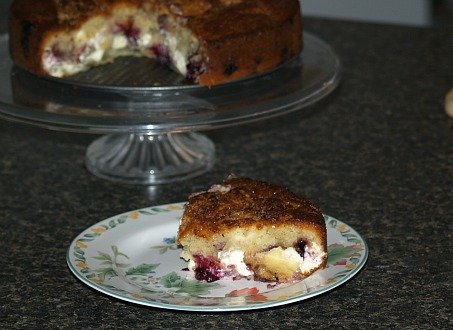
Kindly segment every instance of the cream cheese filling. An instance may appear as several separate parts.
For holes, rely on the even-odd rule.
[[[326,255],[326,252],[319,252],[320,250],[313,246],[305,245],[303,256],[293,247],[284,248],[280,247],[276,247],[267,252],[270,254],[278,253],[281,262],[283,263],[287,262],[290,265],[298,264],[298,269],[301,273],[305,273],[319,266],[323,261]],[[239,275],[246,277],[254,275],[253,271],[249,269],[244,261],[244,251],[240,250],[230,250],[226,251],[219,251],[217,256],[219,261],[226,268],[234,268]],[[194,271],[197,265],[193,259],[187,251],[183,251],[180,256],[188,261],[188,269]]]
[[[50,39],[47,43],[43,53],[42,64],[45,71],[51,76],[60,77],[71,75],[84,71],[94,66],[106,63],[120,56],[131,55],[161,58],[176,71],[185,77],[188,72],[187,67],[192,56],[198,51],[199,43],[189,30],[174,23],[167,25],[168,31],[160,28],[158,22],[158,15],[138,11],[129,14],[127,23],[131,26],[122,27],[124,16],[114,14],[109,18],[101,18],[97,17],[87,21],[79,30],[73,32],[61,33]],[[159,52],[155,51],[155,46],[159,44]]]
[[[299,269],[301,272],[305,272],[319,266],[323,260],[325,253],[318,253],[312,248],[305,245],[303,258],[292,246],[282,250],[283,257],[289,260],[297,261],[299,265]]]
[[[218,257],[221,263],[229,267],[233,266],[238,273],[243,276],[246,277],[253,275],[253,272],[249,270],[247,266],[244,261],[244,251],[238,250],[233,250],[231,251],[222,251],[218,252]]]

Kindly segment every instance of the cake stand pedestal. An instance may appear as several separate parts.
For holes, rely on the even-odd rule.
[[[214,143],[202,134],[190,132],[188,133],[168,133],[157,135],[142,133],[116,134],[107,135],[97,139],[89,145],[87,149],[85,162],[88,170],[98,177],[121,183],[138,184],[146,185],[168,183],[188,179],[207,172],[213,166],[215,158],[215,150]]]

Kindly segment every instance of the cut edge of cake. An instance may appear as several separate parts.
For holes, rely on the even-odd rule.
[[[65,77],[85,71],[92,67],[111,62],[122,56],[143,56],[157,59],[191,81],[196,81],[199,75],[204,71],[202,57],[199,51],[200,43],[190,30],[178,23],[174,17],[143,8],[120,4],[113,7],[108,15],[98,14],[88,19],[77,29],[46,34],[43,41],[42,62],[42,67],[45,73],[55,77]]]

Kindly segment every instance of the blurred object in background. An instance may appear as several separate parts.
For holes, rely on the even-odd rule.
[[[446,94],[445,101],[445,110],[448,116],[452,118],[453,118],[453,88]]]

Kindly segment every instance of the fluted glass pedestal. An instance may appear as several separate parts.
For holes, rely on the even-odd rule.
[[[128,134],[121,134],[107,135],[97,139],[88,147],[86,154],[86,165],[89,171],[99,177],[117,182],[148,185],[175,182],[195,177],[209,170],[213,166],[215,158],[215,148],[213,142],[203,135],[196,133],[170,133],[158,135],[132,133]]]

